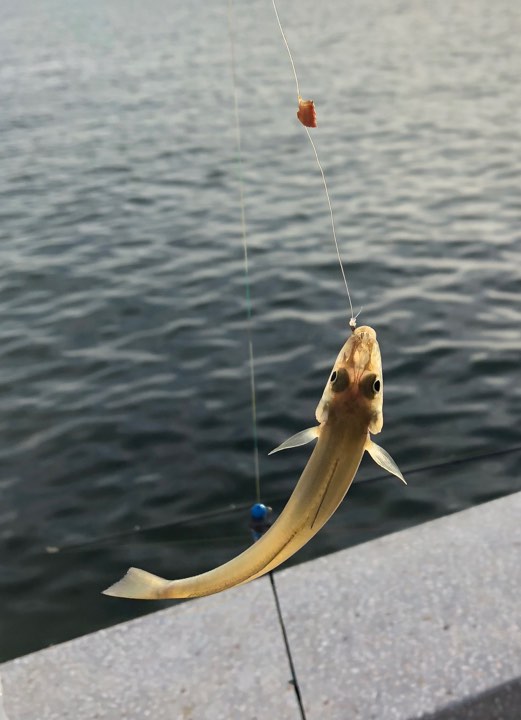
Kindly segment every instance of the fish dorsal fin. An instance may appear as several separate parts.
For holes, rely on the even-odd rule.
[[[270,452],[269,455],[273,454],[279,451],[296,447],[306,444],[319,436],[320,430],[320,426],[316,426],[304,430],[292,436],[285,441]]]
[[[369,453],[375,462],[390,473],[396,476],[405,484],[407,483],[397,465],[387,451],[372,441],[368,435],[365,446],[365,450]]]

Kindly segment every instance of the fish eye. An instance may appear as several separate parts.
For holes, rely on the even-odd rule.
[[[345,368],[341,368],[337,371],[333,371],[330,378],[331,384],[331,388],[335,393],[340,392],[344,390],[348,387],[349,383],[349,376]]]
[[[361,381],[360,388],[362,392],[367,398],[372,399],[380,392],[381,388],[381,382],[377,375],[373,373],[368,375]]]

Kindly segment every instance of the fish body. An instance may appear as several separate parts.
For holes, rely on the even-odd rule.
[[[122,579],[103,592],[107,595],[139,599],[189,598],[213,594],[249,581],[274,569],[296,552],[316,534],[336,510],[352,483],[364,453],[367,450],[380,465],[403,480],[403,476],[389,455],[371,440],[370,435],[381,431],[383,424],[383,384],[381,358],[375,331],[366,325],[353,331],[338,355],[316,411],[318,426],[297,434],[275,449],[280,450],[302,444],[317,437],[318,441],[286,506],[274,524],[258,541],[233,559],[214,569],[192,577],[171,581],[132,567]]]

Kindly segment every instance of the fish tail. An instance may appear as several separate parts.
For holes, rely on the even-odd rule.
[[[170,581],[143,570],[137,568],[131,567],[123,578],[103,591],[103,594],[110,596],[137,599],[144,599],[155,600],[166,597],[166,591],[170,584]]]

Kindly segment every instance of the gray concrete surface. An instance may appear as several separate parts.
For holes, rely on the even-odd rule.
[[[521,497],[520,493],[277,573],[277,584],[308,720],[521,720]],[[159,720],[255,720],[300,720],[268,580],[264,578],[220,595],[193,601],[0,665],[4,688],[4,704],[9,720],[136,720],[149,717]],[[252,627],[262,628],[254,645],[251,641]]]
[[[521,493],[403,531],[280,573],[278,580],[283,612],[309,719],[325,716],[330,720],[361,719],[407,720],[433,714],[521,676]],[[499,714],[503,720],[521,720],[521,706],[515,715]]]
[[[3,700],[3,690],[1,678],[0,676],[0,720],[7,720],[7,715],[6,717],[5,710]]]
[[[443,710],[434,714],[423,715],[421,720],[518,720],[521,716],[521,678],[507,683],[474,697],[452,703]]]
[[[268,580],[228,591],[227,595],[220,595],[184,604],[26,656],[0,666],[4,689],[4,702],[8,720],[170,720],[260,720],[297,717],[297,707],[286,656],[273,604],[272,592]]]

